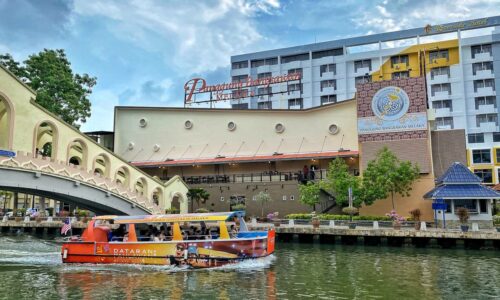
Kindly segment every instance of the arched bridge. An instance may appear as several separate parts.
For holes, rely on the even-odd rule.
[[[77,129],[63,121],[37,104],[34,100],[36,94],[7,70],[0,66],[0,189],[36,195],[68,203],[72,203],[99,213],[130,214],[151,214],[160,213],[171,207],[174,198],[181,212],[187,212],[187,187],[178,176],[166,182],[150,176],[131,165],[116,154],[100,145],[97,141],[83,134]],[[1,150],[16,151],[11,154]]]

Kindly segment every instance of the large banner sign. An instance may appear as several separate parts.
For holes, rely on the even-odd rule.
[[[365,83],[357,86],[358,138],[360,142],[397,140],[427,138],[428,133],[427,104],[425,85],[425,81],[423,77],[418,77],[414,78],[405,78],[386,81]]]
[[[425,112],[408,113],[410,105],[410,100],[408,95],[402,88],[395,86],[389,86],[381,89],[376,92],[371,101],[371,109],[374,115],[367,117],[362,117],[358,118],[358,133],[363,134],[380,133],[385,132],[406,131],[423,130],[427,129],[427,117]]]

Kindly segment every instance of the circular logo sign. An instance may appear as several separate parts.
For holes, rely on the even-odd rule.
[[[391,86],[380,89],[374,96],[371,104],[372,110],[377,117],[383,120],[391,121],[392,120],[397,120],[406,114],[409,108],[409,98],[405,91],[398,87]]]

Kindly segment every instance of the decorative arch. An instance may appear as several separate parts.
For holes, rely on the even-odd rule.
[[[79,138],[77,138],[68,144],[67,151],[67,162],[75,164],[75,160],[79,161],[78,165],[83,166],[86,170],[88,167],[88,147],[84,140]]]
[[[180,192],[174,192],[170,201],[170,208],[173,209],[173,208],[177,209],[178,212],[183,213],[187,213],[187,209],[185,212],[183,209],[183,207],[187,208],[187,203],[184,195]]]
[[[115,182],[119,183],[128,188],[129,188],[130,184],[130,171],[128,167],[124,166],[120,166],[117,170],[115,174]]]
[[[35,156],[47,154],[48,151],[50,151],[50,156],[53,160],[57,158],[57,154],[59,138],[59,133],[58,128],[54,122],[48,120],[44,120],[37,123],[34,129],[34,133],[33,146],[32,150]]]
[[[109,156],[104,153],[102,153],[98,155],[93,159],[92,169],[94,174],[97,173],[105,177],[110,177],[110,169],[111,165]]]
[[[147,196],[148,194],[148,188],[146,179],[144,177],[140,177],[135,183],[134,186],[134,190],[140,195]]]
[[[6,95],[0,92],[0,149],[4,149],[13,150],[13,144],[15,112],[14,105]]]
[[[164,209],[165,205],[163,197],[163,191],[160,187],[156,187],[153,191],[151,197],[153,203],[159,206],[163,209]]]

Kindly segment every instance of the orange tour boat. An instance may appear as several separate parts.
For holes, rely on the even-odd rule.
[[[158,215],[134,216],[99,216],[92,219],[81,236],[73,236],[63,244],[61,255],[64,263],[125,264],[174,265],[184,265],[196,268],[204,268],[220,266],[245,260],[266,257],[274,252],[275,242],[275,229],[264,231],[249,231],[244,220],[244,211],[231,212]],[[234,225],[230,225],[229,230],[227,222],[234,221]],[[239,223],[239,230],[235,227]]]

